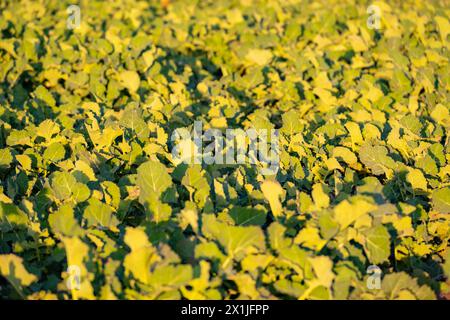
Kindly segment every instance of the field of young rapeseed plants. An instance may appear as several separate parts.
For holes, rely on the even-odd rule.
[[[341,0],[267,0],[119,1],[0,0],[0,299],[445,299],[450,297],[450,127],[449,4],[447,0],[378,2]],[[252,144],[259,135],[267,133],[267,138]]]

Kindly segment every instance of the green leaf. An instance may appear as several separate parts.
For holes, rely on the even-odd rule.
[[[190,194],[192,200],[202,209],[208,201],[210,197],[210,187],[207,179],[201,169],[201,166],[195,165],[190,167],[186,170],[185,174],[182,179],[181,183],[186,187]]]
[[[176,265],[178,266],[167,265],[156,269],[150,276],[148,284],[156,288],[169,287],[177,288],[185,284],[190,281],[193,275],[193,271],[191,265]]]
[[[420,136],[421,131],[422,129],[422,125],[419,119],[411,115],[407,115],[400,120],[400,123],[408,130],[416,135]]]
[[[123,113],[120,121],[121,125],[134,131],[139,138],[146,138],[149,134],[149,129],[146,123],[142,117],[142,112],[135,103],[128,105],[125,109]]]
[[[40,101],[44,102],[46,104],[51,107],[55,107],[56,105],[56,101],[52,95],[44,86],[40,85],[41,86],[38,86],[34,92],[35,97]]]
[[[289,136],[292,136],[293,134],[300,133],[304,127],[301,121],[301,117],[299,112],[293,109],[283,114],[282,117],[283,126],[281,129],[282,132]]]
[[[218,241],[228,255],[234,257],[241,253],[245,252],[248,254],[256,249],[265,250],[265,239],[261,229],[255,226],[230,226],[220,222],[216,221],[212,215],[204,215],[203,222],[202,232],[207,235]]]
[[[13,204],[6,203],[0,202],[0,230],[6,232],[11,230],[15,230],[20,227],[26,227],[28,222],[28,216],[21,210]]]
[[[52,175],[51,180],[51,185],[56,197],[59,199],[66,199],[70,197],[77,183],[76,179],[69,173],[67,172],[56,172]]]
[[[83,230],[80,226],[75,218],[73,209],[70,205],[66,204],[60,207],[57,211],[49,215],[48,219],[51,229],[52,227],[53,232],[61,234],[65,236],[80,236],[83,234]]]
[[[292,239],[289,238],[285,236],[286,228],[281,224],[277,222],[274,222],[269,226],[268,231],[269,239],[271,248],[276,251],[288,247],[292,244]]]
[[[385,298],[392,300],[401,298],[403,292],[408,292],[408,296],[414,295],[417,299],[424,300],[435,299],[435,295],[433,291],[426,285],[418,286],[417,280],[413,278],[404,272],[395,273],[386,275],[383,279],[381,287],[388,297]]]
[[[88,205],[84,211],[84,215],[83,216],[87,221],[88,226],[96,226],[107,229],[115,230],[119,222],[115,215],[114,215],[111,207],[95,198],[91,198],[88,202]]]
[[[328,195],[327,188],[322,184],[318,183],[313,185],[311,194],[315,204],[318,208],[326,208],[328,207],[330,203],[330,199]]]
[[[122,85],[123,86],[128,89],[130,93],[133,93],[137,91],[140,85],[140,78],[138,73],[134,71],[127,70],[123,70],[119,75],[119,80]]]
[[[267,215],[261,206],[258,210],[258,208],[249,208],[237,207],[233,207],[230,211],[230,215],[233,219],[237,225],[247,226],[248,225],[263,225],[266,221],[266,217]]]
[[[280,184],[276,181],[270,180],[264,180],[261,184],[261,192],[262,190],[264,196],[267,200],[269,203],[272,214],[276,217],[278,217],[282,215],[282,205],[280,199],[282,196],[284,191]]]
[[[14,254],[2,254],[0,257],[0,274],[4,277],[13,285],[15,289],[22,293],[21,286],[28,286],[32,283],[38,280],[36,276],[28,272],[24,266],[22,258]]]
[[[379,146],[363,145],[359,150],[359,157],[362,163],[366,166],[371,170],[373,174],[378,175],[384,174],[387,168],[394,168],[395,164],[394,160],[387,155],[387,150],[384,146]]]
[[[333,157],[334,157],[339,160],[346,162],[348,164],[352,164],[356,163],[358,159],[354,153],[348,149],[343,147],[337,147],[333,149]]]
[[[65,151],[64,146],[60,143],[54,143],[45,149],[43,156],[46,160],[53,162],[57,162],[64,159],[65,157]]]
[[[425,155],[425,156],[417,160],[416,161],[415,165],[426,173],[430,175],[437,175],[438,173],[438,168],[436,164],[436,163],[431,156],[427,155]]]
[[[79,202],[85,201],[90,195],[90,190],[83,184],[76,181],[75,177],[71,174],[67,172],[61,172],[57,171],[52,174],[50,178],[50,183],[53,190],[56,198],[60,200],[64,200],[73,197],[73,199]]]
[[[7,149],[0,149],[0,169],[6,169],[9,167],[13,160],[13,157],[11,153],[10,149],[6,148]]]
[[[149,198],[159,198],[162,194],[168,188],[172,185],[172,181],[170,176],[167,171],[166,167],[158,161],[148,161],[139,166],[137,170],[137,177],[136,184],[139,186],[140,190],[139,198],[141,203],[143,203]]]
[[[384,226],[380,225],[365,231],[366,240],[365,238],[365,251],[368,256],[371,263],[377,265],[389,260],[390,252],[390,236],[387,230]]]
[[[427,190],[427,181],[422,172],[418,169],[410,169],[406,176],[407,181],[409,182],[414,190]]]
[[[305,291],[306,290],[306,286],[296,282],[290,281],[287,279],[280,279],[282,280],[278,280],[274,283],[274,287],[277,291],[290,296],[296,298],[300,297]]]
[[[334,208],[334,219],[340,226],[341,231],[346,228],[355,222],[359,218],[363,216],[376,209],[377,207],[373,204],[369,202],[364,198],[359,196],[356,196],[341,202]]]
[[[125,275],[133,274],[134,278],[144,283],[149,283],[150,271],[150,266],[159,259],[154,249],[149,242],[147,236],[143,230],[137,228],[127,227],[124,239],[125,243],[131,248],[131,252],[127,254],[124,260]]]
[[[246,59],[251,62],[255,64],[263,66],[264,65],[268,64],[272,58],[272,54],[271,51],[267,50],[257,49],[253,49],[249,50],[246,56]]]
[[[94,275],[89,272],[90,261],[89,256],[90,247],[78,237],[62,237],[62,241],[66,252],[67,261],[67,265],[75,268],[78,277],[70,279],[79,282],[76,286],[72,283],[70,288],[66,287],[68,282],[65,282],[65,288],[69,289],[71,293],[71,298],[76,300],[80,298],[83,299],[94,299],[94,294],[93,285],[90,279]]]
[[[445,187],[447,188],[438,189],[433,191],[432,196],[433,209],[439,212],[446,214],[450,213],[450,187]]]
[[[30,136],[28,132],[24,130],[17,130],[13,129],[8,136],[6,140],[7,146],[26,145],[30,146],[32,145]]]

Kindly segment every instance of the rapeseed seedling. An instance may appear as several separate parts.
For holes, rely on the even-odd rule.
[[[434,299],[450,297],[450,197],[449,10],[446,1],[394,1],[378,2],[345,0],[147,1],[134,0],[100,1],[0,1],[0,297],[6,299]],[[193,134],[197,121],[209,132],[207,161],[179,161],[179,143],[170,137],[180,130]],[[252,149],[251,137],[226,139],[227,130],[267,133],[266,150]],[[229,152],[233,150],[233,162],[214,161]],[[237,161],[237,150],[253,161]],[[256,157],[257,150],[268,156],[272,150],[275,158]],[[196,142],[183,144],[190,151],[197,147]],[[223,148],[215,148],[217,141],[224,141]],[[263,172],[274,163],[275,171]]]

